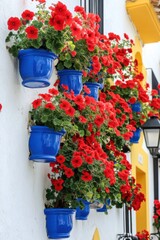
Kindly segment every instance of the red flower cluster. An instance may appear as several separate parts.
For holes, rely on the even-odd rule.
[[[66,5],[59,1],[57,4],[53,4],[49,7],[46,7],[46,0],[35,0],[38,2],[36,6],[36,10],[35,12],[28,10],[28,9],[22,12],[21,17],[10,17],[7,22],[8,26],[8,30],[13,31],[9,33],[6,39],[6,42],[12,42],[8,47],[10,53],[14,56],[18,56],[18,51],[22,49],[33,48],[40,49],[38,48],[43,48],[53,52],[56,54],[60,53],[64,47],[66,42],[72,39],[71,30],[73,18],[71,12],[67,9]],[[72,48],[72,55],[75,56],[76,52]]]
[[[136,211],[140,208],[142,202],[145,201],[145,197],[143,193],[139,191],[141,190],[141,186],[140,184],[136,184],[135,181],[134,177],[132,177],[127,179],[127,174],[129,177],[129,174],[127,172],[121,171],[121,173],[119,172],[118,174],[121,179],[124,180],[125,184],[123,184],[120,188],[120,189],[122,196],[123,201],[127,203],[128,205]]]
[[[86,138],[75,136],[73,138],[74,145],[72,142],[66,140],[62,146],[60,150],[59,154],[56,159],[56,163],[50,163],[52,173],[49,177],[51,181],[53,189],[56,193],[57,197],[61,196],[61,192],[71,195],[70,188],[74,189],[73,191],[73,195],[75,194],[76,198],[85,196],[87,189],[90,193],[93,200],[94,200],[93,187],[97,193],[97,194],[101,194],[101,192],[105,193],[104,197],[108,193],[109,195],[109,189],[111,185],[114,185],[115,181],[114,163],[107,160],[107,154],[103,150],[100,145],[96,140],[93,135]],[[69,182],[72,182],[72,188],[69,183]],[[72,149],[69,149],[71,145]],[[65,151],[67,146],[67,152]],[[101,182],[103,183],[101,187]]]
[[[63,29],[67,27],[66,26],[71,24],[72,20],[72,16],[71,12],[67,9],[66,5],[60,2],[56,3],[58,4],[52,4],[52,6],[50,8],[51,12],[51,16],[49,20],[49,22],[50,26],[54,27],[55,30],[60,31],[65,30]]]
[[[150,238],[149,232],[146,230],[142,230],[141,232],[137,232],[136,236],[138,237],[138,240],[149,240]]]
[[[102,102],[106,102],[106,101],[111,104],[109,105],[110,111],[108,108],[109,115],[109,119],[108,126],[113,129],[116,136],[124,138],[124,140],[129,140],[132,136],[135,129],[135,127],[130,124],[131,121],[133,117],[131,108],[129,106],[126,102],[120,95],[110,91],[105,91],[107,92],[100,93],[100,99]],[[112,110],[111,108],[112,105]],[[123,127],[123,131],[122,129]]]
[[[153,220],[154,218],[153,227],[154,225],[157,230],[157,232],[160,232],[160,201],[158,200],[154,200],[154,211]]]

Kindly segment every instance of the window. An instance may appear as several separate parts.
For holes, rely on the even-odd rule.
[[[101,19],[99,32],[103,34],[104,27],[103,26],[103,7],[104,3],[103,5],[103,0],[80,0],[80,6],[83,6],[85,8],[86,12],[91,12],[95,14],[98,14],[100,17]]]

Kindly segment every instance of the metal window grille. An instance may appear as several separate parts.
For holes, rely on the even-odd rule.
[[[100,17],[101,19],[99,32],[103,34],[104,28],[103,24],[104,20],[103,22],[104,13],[103,15],[104,4],[104,0],[80,0],[80,6],[83,6],[85,8],[86,12],[91,12],[95,14],[98,14]]]

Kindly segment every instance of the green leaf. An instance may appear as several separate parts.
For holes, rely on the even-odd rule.
[[[67,60],[70,60],[71,58],[71,56],[68,52],[65,56],[66,61]]]
[[[76,70],[80,70],[81,68],[81,66],[80,61],[79,63],[78,61],[74,63],[74,66]]]
[[[86,132],[86,136],[90,136],[91,134],[91,132],[87,130]]]
[[[36,21],[38,20],[33,20],[32,22],[32,26],[33,24],[36,28],[40,29],[43,25],[42,22]]]
[[[46,115],[42,115],[41,119],[42,123],[43,123],[47,122],[48,118],[48,116]]]
[[[79,133],[82,138],[84,135],[84,130],[80,130]]]
[[[64,68],[63,63],[61,62],[56,66],[57,68],[57,70],[63,70]]]
[[[19,56],[18,55],[18,52],[19,48],[18,50],[17,46],[13,45],[10,49],[9,47],[9,53],[10,53],[15,57]]]
[[[71,68],[72,66],[72,62],[70,61],[66,61],[65,60],[64,65],[66,68]]]

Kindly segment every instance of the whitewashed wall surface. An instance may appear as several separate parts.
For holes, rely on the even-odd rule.
[[[43,212],[44,208],[44,190],[46,186],[48,164],[42,163],[34,163],[28,159],[29,154],[28,147],[29,132],[27,127],[28,123],[28,111],[30,110],[31,102],[36,98],[38,93],[46,92],[47,88],[42,90],[28,89],[22,86],[18,70],[18,61],[9,55],[5,45],[5,39],[8,33],[7,26],[7,19],[12,16],[20,16],[21,12],[26,9],[32,9],[32,2],[29,0],[0,0],[0,89],[0,102],[4,106],[0,115],[0,164],[1,168],[0,175],[0,240],[47,240],[45,225],[45,217]],[[93,208],[87,221],[80,221],[74,220],[70,240],[92,240],[93,234],[97,227],[99,231],[101,240],[115,240],[117,233],[123,233],[123,221],[122,210],[113,208],[108,215],[101,213],[97,213]],[[133,38],[135,35],[134,29],[126,13],[125,6],[125,0],[105,0],[105,27],[106,31],[113,31],[120,34],[127,33]],[[65,0],[64,3],[68,5],[69,9],[73,10],[78,1]],[[51,86],[55,82],[56,77],[54,74],[51,80]],[[117,6],[115,10],[115,5]]]

